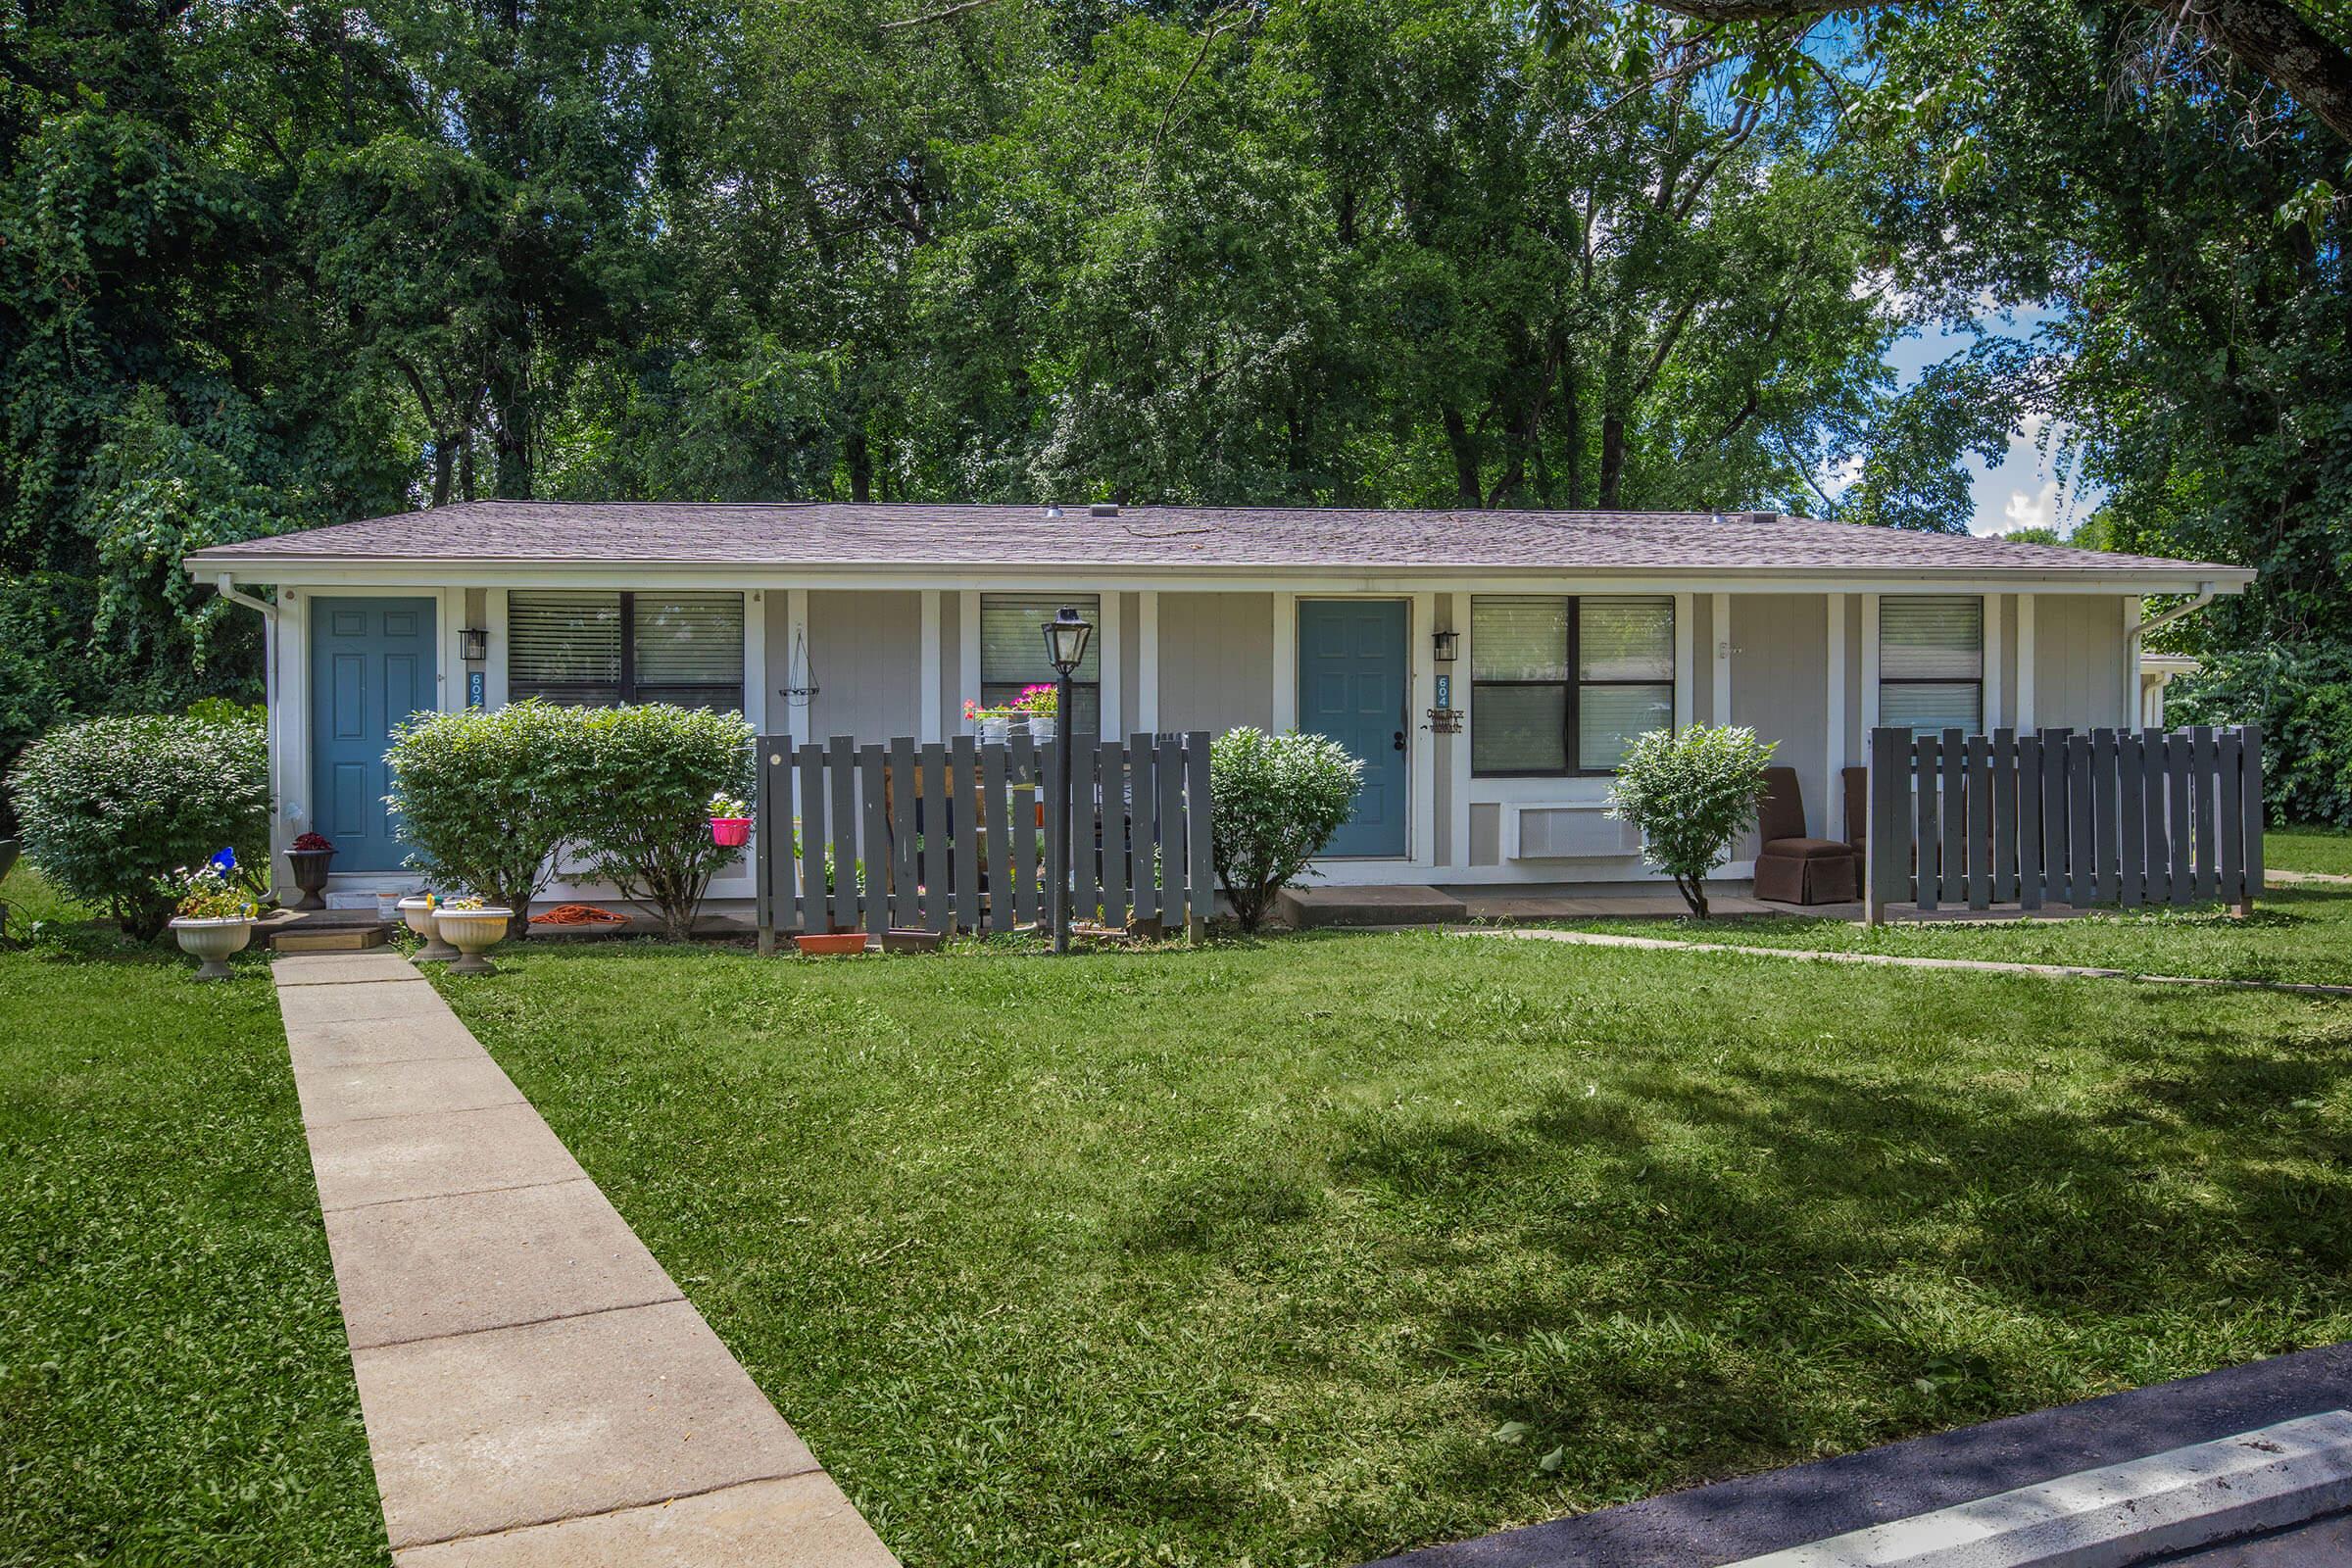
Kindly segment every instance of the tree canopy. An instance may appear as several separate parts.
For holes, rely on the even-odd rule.
[[[473,497],[1025,499],[1792,510],[1910,527],[1965,527],[1972,509],[1959,459],[2038,424],[2103,495],[2099,536],[2137,548],[2246,560],[2267,578],[2232,625],[2344,639],[2343,127],[2327,90],[2341,31],[2298,0],[2216,0],[2184,26],[2125,0],[1938,0],[1823,12],[1797,0],[1681,0],[1662,8],[1453,0],[755,1],[395,0],[330,9],[191,0],[18,0],[0,32],[0,755],[62,714],[251,689],[258,634],[175,567],[198,544]],[[2052,313],[2032,339],[1989,337],[1900,388],[1884,366],[1898,333],[2018,304]],[[2314,36],[2271,59],[2228,29],[2261,15]]]

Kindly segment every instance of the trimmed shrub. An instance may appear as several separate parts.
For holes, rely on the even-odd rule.
[[[753,790],[752,725],[738,714],[721,714],[662,704],[591,711],[584,715],[578,847],[593,860],[593,874],[656,912],[670,938],[686,939],[713,872],[741,858],[743,851],[716,847],[709,824],[715,796],[748,797]]]
[[[1362,780],[1363,764],[1334,740],[1300,733],[1274,735],[1242,726],[1216,737],[1211,748],[1212,850],[1215,868],[1244,931],[1257,931],[1280,889],[1294,882],[1348,820]]]
[[[2167,700],[2167,725],[2260,723],[2263,731],[2265,811],[2271,824],[2317,823],[2352,827],[2352,647],[2326,643],[2302,647],[2274,644],[2205,655],[2206,667],[2176,682]]]
[[[25,750],[10,777],[26,858],[60,888],[84,903],[107,908],[129,933],[145,941],[159,934],[171,915],[174,897],[158,884],[172,871],[200,864],[223,847],[234,848],[242,864],[268,863],[270,797],[265,730],[250,714],[232,710],[222,714],[109,716],[56,729]]]
[[[530,700],[503,708],[417,715],[395,729],[388,758],[394,784],[387,803],[403,817],[402,836],[415,849],[409,859],[442,892],[468,891],[486,896],[514,910],[514,936],[527,935],[530,904],[552,874],[554,853],[562,843],[581,834],[585,816],[580,796],[585,764],[586,712]]]
[[[1692,725],[1678,732],[1661,730],[1641,735],[1622,760],[1608,803],[1607,815],[1633,823],[1642,832],[1643,859],[1669,872],[1694,913],[1703,920],[1709,914],[1703,878],[1728,858],[1733,842],[1756,825],[1766,788],[1766,771],[1777,744],[1760,742],[1750,728]]]

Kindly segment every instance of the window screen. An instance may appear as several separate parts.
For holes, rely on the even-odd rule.
[[[744,599],[740,593],[625,593],[516,589],[508,599],[509,693],[517,700],[534,697],[568,706],[612,706],[628,703],[661,703],[737,712],[743,707]]]
[[[1096,596],[1058,596],[982,595],[980,620],[980,702],[995,708],[1013,702],[1028,685],[1053,683],[1057,677],[1048,657],[1043,628],[1066,605],[1097,627],[1072,677],[1073,732],[1100,733],[1100,658],[1103,638],[1100,599]]]
[[[1907,727],[1916,735],[1955,727],[1974,733],[1983,729],[1983,599],[1979,596],[1886,596],[1880,605],[1880,723]]]

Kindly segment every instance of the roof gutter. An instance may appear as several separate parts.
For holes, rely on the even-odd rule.
[[[2128,636],[2140,637],[2169,625],[2210,605],[2217,596],[2217,588],[2213,582],[2200,582],[2197,592],[2189,602],[2139,622],[2129,629]]]

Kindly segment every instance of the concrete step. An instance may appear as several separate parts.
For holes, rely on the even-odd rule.
[[[255,923],[254,946],[284,954],[362,951],[384,945],[395,927],[381,920],[372,909],[329,909],[316,910],[273,910]]]
[[[1286,889],[1278,896],[1278,911],[1295,929],[1457,923],[1466,917],[1462,900],[1426,886],[1328,887]]]

